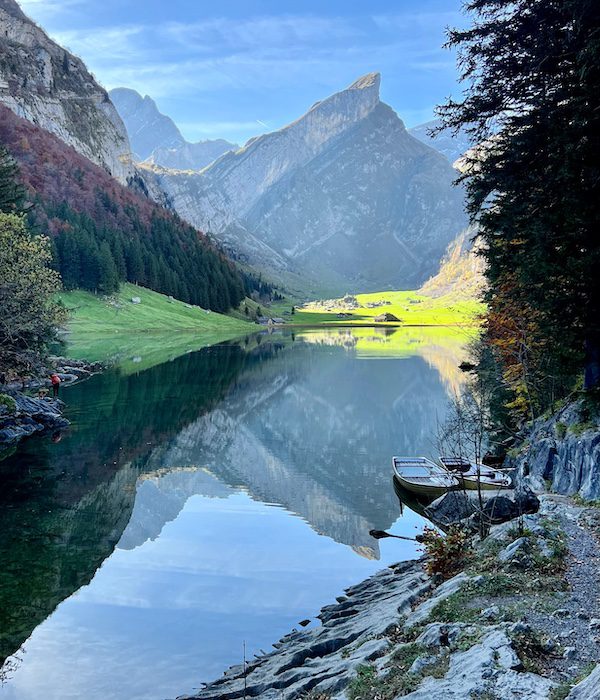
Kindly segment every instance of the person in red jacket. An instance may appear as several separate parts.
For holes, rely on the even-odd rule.
[[[61,380],[59,376],[55,373],[54,373],[50,375],[50,376],[53,392],[53,396],[54,398],[58,397]]]

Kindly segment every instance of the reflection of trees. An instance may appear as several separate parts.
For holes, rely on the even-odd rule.
[[[40,440],[26,441],[21,450],[1,463],[0,530],[0,661],[15,652],[35,627],[51,613],[59,602],[90,581],[99,565],[113,550],[129,520],[134,503],[136,479],[146,468],[147,458],[157,444],[164,442],[204,412],[214,407],[225,394],[243,368],[258,359],[234,345],[213,347],[147,370],[138,375],[120,376],[118,372],[109,372],[64,391],[73,427],[58,444]],[[268,347],[262,346],[261,358],[269,352]]]
[[[390,483],[390,456],[395,453],[429,453],[437,419],[445,409],[445,391],[434,368],[407,351],[402,362],[364,362],[335,347],[310,347],[275,334],[262,337],[261,344],[215,346],[129,376],[110,371],[64,391],[73,426],[59,443],[31,439],[0,465],[0,561],[0,657],[10,656],[62,600],[90,581],[99,565],[112,552],[131,516],[138,476],[172,466],[205,465],[226,484],[246,487],[254,496],[268,502],[278,502],[302,516],[316,531],[353,546],[361,555],[378,556],[377,543],[368,536],[369,528],[386,529],[399,514]],[[146,533],[157,535],[163,522],[175,517],[187,491],[199,488],[197,481],[183,485],[184,475],[147,495],[164,497],[164,511],[155,519],[150,500],[139,529],[130,533],[131,547]],[[381,333],[382,338],[394,339],[397,334]]]

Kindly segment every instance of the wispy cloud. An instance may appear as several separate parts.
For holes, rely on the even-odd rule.
[[[188,24],[180,23],[170,23],[165,28],[165,36],[178,43],[187,49],[211,51],[218,47],[222,51],[229,49],[237,53],[249,49],[268,47],[272,48],[279,47],[288,50],[327,39],[331,41],[355,38],[365,33],[344,18],[284,15],[256,17],[244,20],[233,20],[226,18],[215,18],[207,21]]]
[[[63,46],[68,48],[75,53],[93,62],[105,61],[113,65],[115,60],[128,60],[135,63],[143,56],[140,51],[144,52],[144,42],[137,43],[136,39],[142,39],[147,28],[141,26],[130,25],[132,26],[112,27],[91,31],[71,30],[52,33],[53,39]]]
[[[18,0],[22,10],[27,14],[34,14],[37,21],[45,21],[66,10],[85,4],[85,0]]]
[[[433,95],[425,92],[440,82],[453,84],[454,64],[452,55],[441,50],[444,26],[460,18],[458,11],[439,12],[439,0],[427,0],[399,5],[390,2],[391,12],[377,14],[338,4],[339,14],[318,13],[218,16],[201,17],[203,12],[181,0],[171,0],[174,10],[166,12],[167,21],[158,21],[151,12],[131,11],[127,3],[114,3],[110,11],[99,8],[90,0],[24,0],[23,6],[37,19],[78,5],[78,12],[65,12],[48,25],[54,38],[80,56],[107,88],[126,86],[153,97],[179,121],[188,138],[218,135],[239,141],[250,135],[286,124],[317,100],[347,85],[363,73],[378,69],[383,75],[383,96],[403,116],[422,114],[431,119],[428,108],[451,91],[446,88]],[[449,5],[458,8],[459,0],[446,0]],[[189,15],[191,22],[181,21]]]

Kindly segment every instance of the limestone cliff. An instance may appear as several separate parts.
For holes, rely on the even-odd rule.
[[[520,479],[528,483],[536,490],[542,491],[549,487],[554,492],[571,495],[578,494],[585,500],[600,500],[600,418],[597,413],[597,408],[589,400],[581,399],[567,405],[548,418],[540,418],[523,433],[521,442],[517,451],[509,457],[508,466],[516,468]]]
[[[417,287],[434,272],[449,242],[466,226],[462,192],[453,185],[455,174],[446,158],[409,135],[396,113],[379,99],[380,75],[372,72],[343,90],[312,106],[304,116],[280,130],[251,139],[242,149],[224,155],[200,173],[175,173],[165,170],[156,173],[178,212],[199,229],[211,231],[226,247],[248,262],[285,278],[285,273],[294,273],[305,280],[305,287],[342,293],[350,288],[362,290]]]
[[[46,33],[25,15],[14,0],[0,0],[0,101],[20,116],[56,135],[83,155],[104,168],[113,176],[125,184],[133,175],[129,142],[126,130],[107,93],[96,81],[82,61],[51,40]]]
[[[439,297],[450,294],[459,299],[479,299],[486,287],[484,258],[478,252],[479,248],[478,244],[472,244],[475,233],[473,226],[462,231],[450,244],[441,262],[438,272],[423,285],[420,291],[428,296]]]

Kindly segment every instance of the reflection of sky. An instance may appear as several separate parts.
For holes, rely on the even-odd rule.
[[[250,655],[269,646],[305,617],[313,617],[324,604],[329,603],[346,588],[390,563],[415,556],[413,543],[397,540],[381,540],[381,561],[372,561],[356,555],[352,550],[314,532],[305,522],[279,507],[253,501],[243,492],[222,499],[191,496],[177,518],[164,526],[159,537],[131,550],[117,549],[101,566],[91,583],[60,605],[53,615],[35,630],[26,647],[24,661],[10,682],[0,690],[0,696],[14,700],[128,699],[174,697],[220,675],[227,665],[241,663],[244,640]],[[411,535],[423,524],[419,517],[406,510],[402,519],[396,522],[391,531]]]

